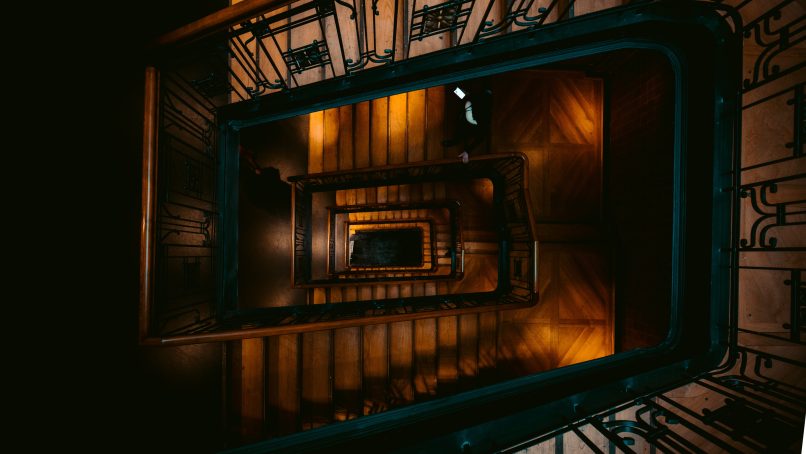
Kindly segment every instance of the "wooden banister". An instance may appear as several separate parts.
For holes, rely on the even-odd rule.
[[[142,345],[165,346],[184,345],[201,343],[216,342],[291,334],[304,333],[360,326],[383,324],[439,317],[475,314],[503,310],[510,310],[521,309],[533,306],[537,301],[536,297],[532,302],[481,305],[474,307],[466,307],[458,309],[445,309],[434,311],[410,312],[406,313],[370,316],[296,324],[261,327],[257,328],[234,329],[191,334],[184,334],[161,337],[151,337],[144,340]]]
[[[245,0],[235,4],[204,17],[158,37],[151,43],[150,48],[159,48],[181,44],[186,44],[204,37],[242,21],[277,8],[290,4],[294,0]]]
[[[141,340],[148,337],[150,328],[151,306],[153,299],[153,284],[155,249],[156,192],[157,176],[158,114],[159,74],[157,68],[147,67],[145,71],[144,97],[143,144],[141,206],[140,280],[139,311],[139,332]]]

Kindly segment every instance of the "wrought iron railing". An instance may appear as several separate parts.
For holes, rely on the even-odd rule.
[[[574,16],[577,3],[577,16],[593,9],[583,0],[525,0],[512,2],[503,0],[448,0],[435,3],[398,0],[312,0],[286,1],[247,0],[219,13],[215,14],[159,38],[154,44],[157,49],[168,50],[160,65],[163,70],[176,66],[176,47],[183,47],[181,66],[194,69],[186,75],[190,83],[200,92],[213,99],[220,105],[252,100],[273,92],[285,91],[326,79],[346,77],[369,69],[390,65],[419,55],[457,46],[471,46],[501,35],[518,31],[531,31]]]
[[[162,70],[183,71],[193,87],[220,105],[250,100],[275,91],[286,91],[321,80],[344,77],[369,69],[393,64],[415,56],[457,46],[472,46],[495,37],[516,32],[531,32],[555,23],[617,6],[619,2],[598,2],[582,0],[520,0],[449,0],[430,5],[425,2],[362,0],[247,0],[159,38],[153,43],[164,58],[157,58]],[[806,37],[800,18],[785,22],[780,19],[799,4],[793,0],[784,0],[748,20],[743,27],[744,38],[761,49],[756,59],[751,62],[743,82],[745,90],[752,90],[774,80],[790,75],[804,67],[803,61],[784,62],[787,51],[798,47]],[[754,2],[746,0],[729,7],[726,2],[718,1],[723,11],[750,11]],[[178,60],[176,49],[183,46]]]
[[[595,452],[619,451],[628,452],[799,452],[801,448],[806,400],[803,379],[806,375],[806,352],[802,338],[806,319],[806,289],[803,282],[804,260],[806,256],[803,184],[806,177],[802,170],[806,105],[803,96],[806,63],[801,45],[806,38],[806,8],[788,0],[764,3],[747,0],[736,2],[714,2],[731,20],[746,45],[740,98],[744,125],[735,132],[742,145],[735,155],[732,187],[723,189],[734,193],[732,253],[731,268],[735,288],[731,302],[729,350],[722,364],[712,370],[648,392],[635,392],[635,398],[608,410],[591,414],[582,407],[566,424],[511,445],[497,452],[511,452],[580,446]]]
[[[740,240],[739,250],[743,252],[771,250],[782,251],[790,250],[794,251],[801,250],[806,242],[791,238],[789,246],[779,246],[777,236],[773,236],[777,230],[784,234],[793,227],[806,225],[806,210],[804,206],[806,199],[803,194],[784,201],[774,202],[770,199],[776,194],[781,186],[790,185],[794,190],[798,190],[806,181],[806,175],[791,175],[783,177],[765,180],[743,185],[739,187],[740,198],[749,200],[749,206],[745,206],[745,211],[755,218],[752,223],[745,237]]]
[[[216,178],[217,170],[215,108],[209,101],[179,76],[166,75],[160,80],[159,113],[159,181],[158,185],[155,239],[156,249],[154,298],[161,302],[153,308],[151,321],[157,331],[170,335],[181,332],[193,332],[214,326],[217,312],[214,279],[214,265],[216,245]]]
[[[653,449],[662,452],[765,452],[799,452],[806,408],[806,392],[797,382],[806,374],[806,363],[750,348],[738,347],[734,352],[737,356],[714,370],[669,387],[639,396],[619,406],[581,418],[555,430],[546,432],[532,438],[498,451],[502,453],[522,452],[527,449],[585,445],[587,451],[603,453],[614,448],[626,453],[645,452]],[[789,376],[784,378],[766,375],[771,371],[787,370]],[[584,409],[578,408],[578,414],[584,415]]]

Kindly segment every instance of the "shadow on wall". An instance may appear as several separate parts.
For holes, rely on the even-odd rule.
[[[291,200],[291,185],[284,180],[289,176],[307,173],[308,131],[308,116],[304,115],[241,130],[239,227],[238,242],[238,310],[281,306],[304,305],[306,301],[306,291],[299,289],[291,289]]]
[[[264,168],[258,168],[253,172],[247,171],[243,172],[243,187],[246,197],[252,205],[265,211],[268,215],[285,219],[290,219],[291,211],[290,203],[291,193],[291,185],[281,178],[279,169],[272,167],[266,167]]]

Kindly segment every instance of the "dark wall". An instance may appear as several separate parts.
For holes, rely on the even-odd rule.
[[[238,260],[239,309],[244,309],[305,304],[306,293],[305,289],[291,289],[291,257],[293,245],[291,241],[291,186],[287,181],[288,176],[307,174],[308,132],[309,127],[308,114],[245,129],[241,133],[241,145],[245,153],[252,153],[254,162],[261,170],[259,175],[254,172],[246,159],[242,159],[240,178]]]
[[[652,346],[662,341],[668,331],[671,293],[671,262],[674,119],[673,73],[666,59],[660,54],[644,51],[633,51],[618,56],[609,76],[610,140],[605,155],[606,214],[613,243],[616,277],[616,351]]]
[[[83,281],[92,283],[81,296],[89,301],[90,319],[83,332],[89,335],[69,351],[73,369],[58,369],[62,375],[80,374],[81,388],[69,390],[76,402],[70,411],[78,411],[68,421],[48,419],[45,426],[75,425],[71,431],[82,450],[108,452],[214,452],[223,448],[221,391],[222,387],[222,344],[209,344],[181,347],[140,347],[138,341],[139,244],[143,98],[144,43],[154,36],[226,6],[228,2],[219,0],[184,0],[173,2],[147,0],[142,2],[106,3],[95,12],[105,18],[77,28],[92,34],[92,46],[96,60],[89,66],[80,68],[88,87],[80,92],[89,115],[70,114],[82,119],[69,143],[81,143],[82,154],[94,163],[91,179],[93,190],[85,193],[87,202],[105,218],[102,229],[92,229],[96,244],[103,244],[103,252],[92,260],[97,266],[85,270]]]

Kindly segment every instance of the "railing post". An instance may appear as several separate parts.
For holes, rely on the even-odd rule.
[[[790,270],[790,279],[784,282],[790,286],[790,340],[797,342],[800,342],[800,333],[801,325],[800,321],[801,301],[800,293],[801,291],[801,270],[797,269]]]
[[[153,287],[155,248],[155,232],[157,176],[158,119],[159,105],[158,101],[159,87],[159,72],[155,67],[151,66],[145,68],[144,99],[143,146],[141,208],[140,278],[139,319],[139,336],[141,342],[149,337],[154,288]]]
[[[539,255],[538,251],[539,251],[538,241],[534,239],[533,244],[533,260],[532,273],[533,271],[532,280],[532,292],[535,294],[539,293]]]

